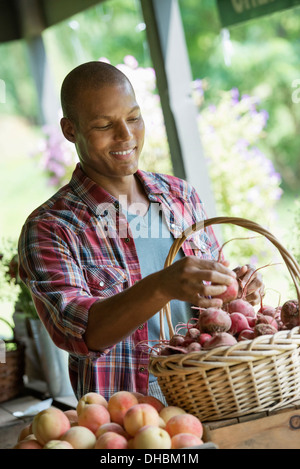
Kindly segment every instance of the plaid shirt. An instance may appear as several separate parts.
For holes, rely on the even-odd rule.
[[[84,339],[89,310],[95,301],[117,294],[141,279],[139,262],[127,220],[121,209],[127,201],[114,198],[85,175],[78,164],[69,183],[33,212],[23,226],[19,242],[20,277],[30,289],[38,313],[55,344],[69,353],[69,369],[72,386],[78,399],[86,393],[92,391],[100,393],[108,399],[110,395],[120,390],[137,391],[147,395],[148,383],[148,356],[138,342],[149,340],[147,323],[140,325],[134,333],[121,342],[107,349],[96,352],[88,349]],[[186,182],[173,176],[156,174],[138,170],[137,174],[150,201],[160,203],[170,231],[175,238],[180,236],[185,228],[205,218],[203,206],[195,190]],[[194,233],[182,246],[185,255],[195,255],[208,259],[217,258],[219,246],[211,228]]]

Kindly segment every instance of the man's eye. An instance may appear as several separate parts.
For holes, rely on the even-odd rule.
[[[99,126],[95,127],[95,129],[100,130],[106,130],[110,128],[111,128],[111,124],[108,124],[104,126]]]

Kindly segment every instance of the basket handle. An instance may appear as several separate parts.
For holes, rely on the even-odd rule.
[[[299,304],[300,304],[300,290],[299,286],[300,274],[300,268],[296,260],[271,233],[260,225],[247,219],[236,217],[216,217],[204,220],[203,220],[192,225],[183,232],[181,237],[175,239],[170,249],[164,265],[165,268],[171,265],[175,258],[180,248],[186,239],[194,233],[204,229],[210,225],[219,224],[233,224],[250,230],[258,233],[266,237],[279,251],[285,263],[293,281],[296,291]],[[171,319],[170,303],[168,303],[160,310],[160,339],[165,339],[164,324],[164,318],[166,315],[170,337],[174,336],[174,330]]]

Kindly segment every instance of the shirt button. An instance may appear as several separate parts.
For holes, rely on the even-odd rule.
[[[144,325],[141,325],[137,328],[140,330],[142,330],[144,327]]]
[[[130,241],[130,238],[125,238],[124,242],[125,241],[127,243],[131,242]]]
[[[173,230],[175,228],[175,224],[173,223],[171,223],[170,226]]]
[[[145,371],[145,367],[140,367],[139,370],[139,372],[144,372]]]
[[[100,281],[99,286],[102,287],[104,286],[104,282],[102,281]]]

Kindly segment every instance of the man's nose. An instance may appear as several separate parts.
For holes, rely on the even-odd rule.
[[[124,121],[122,121],[116,126],[115,137],[116,140],[128,141],[129,140],[132,138],[132,133],[130,127],[128,123]]]

